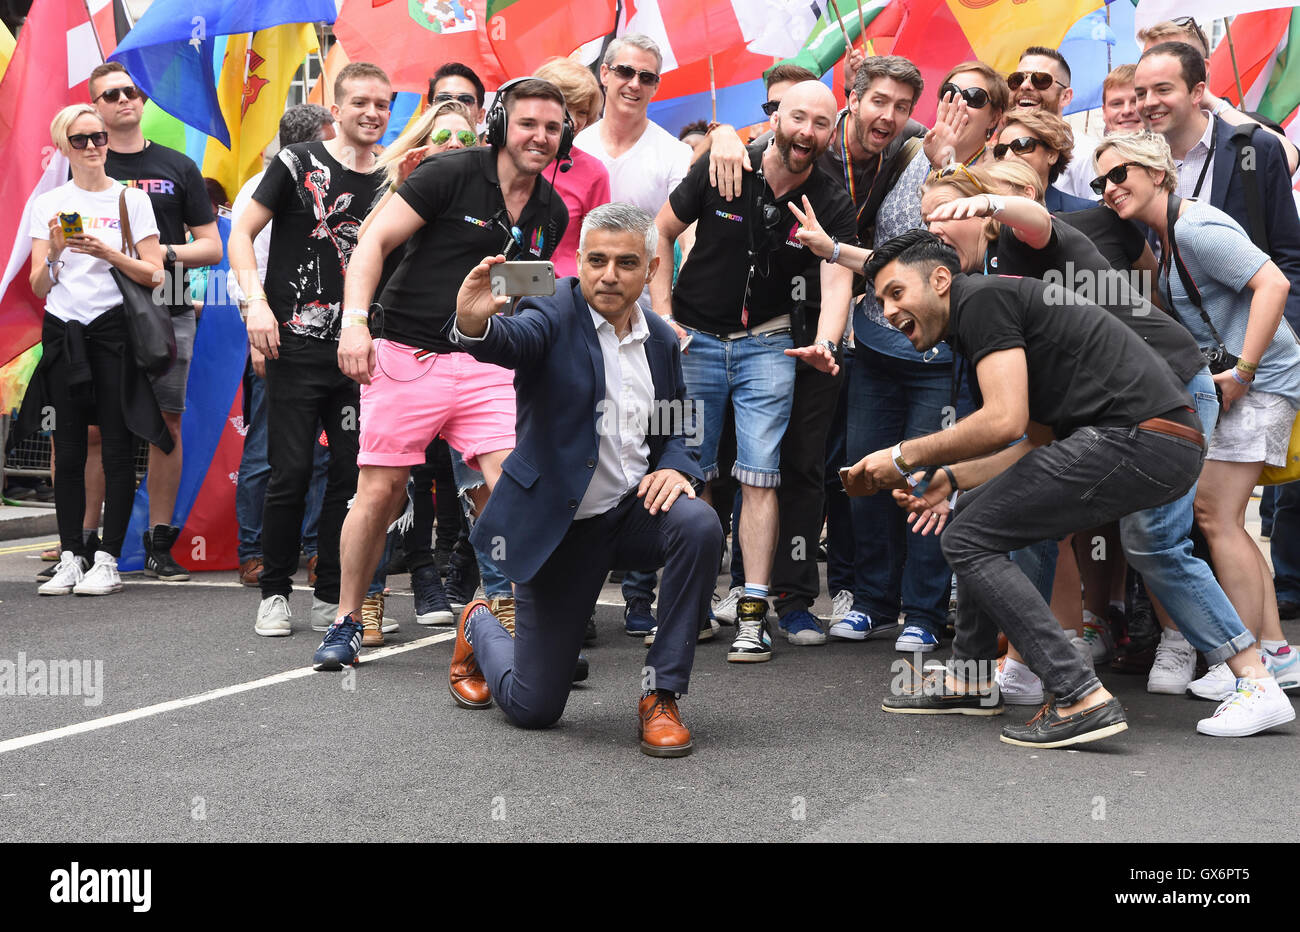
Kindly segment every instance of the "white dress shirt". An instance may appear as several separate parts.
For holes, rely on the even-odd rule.
[[[1195,197],[1206,204],[1210,204],[1214,167],[1211,163],[1206,169],[1199,193],[1194,193],[1199,178],[1207,160],[1211,156],[1210,145],[1216,119],[1207,111],[1201,111],[1209,120],[1202,138],[1190,148],[1182,160],[1174,159],[1178,177],[1175,193],[1180,197],[1187,198]]]

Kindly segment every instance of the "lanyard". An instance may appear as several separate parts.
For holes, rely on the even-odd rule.
[[[857,210],[856,220],[860,226],[862,214],[870,200],[883,163],[883,150],[879,155],[875,174],[863,202],[859,204],[856,193],[856,186],[854,178],[852,157],[848,144],[848,116],[847,112],[841,124],[840,141],[840,147],[846,188]]]

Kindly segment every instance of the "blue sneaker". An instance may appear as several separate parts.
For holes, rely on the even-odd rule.
[[[816,618],[808,610],[797,610],[790,612],[779,620],[778,626],[785,635],[790,643],[800,646],[812,646],[826,644],[827,638]]]
[[[918,625],[907,625],[896,641],[895,646],[896,651],[907,653],[928,652],[935,650],[938,645],[938,638],[928,630]]]
[[[847,613],[842,620],[833,625],[829,632],[830,636],[843,639],[854,640],[862,640],[878,636],[884,631],[892,631],[898,627],[897,620],[892,620],[881,622],[876,622],[867,614],[855,610]]]
[[[313,668],[318,671],[331,670],[338,670],[345,666],[352,666],[356,663],[363,634],[363,627],[349,615],[334,623],[313,655]]]
[[[657,622],[651,610],[651,602],[643,598],[632,598],[625,604],[625,631],[628,636],[643,637],[649,635],[656,626]]]

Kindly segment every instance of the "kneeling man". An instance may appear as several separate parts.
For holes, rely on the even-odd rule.
[[[647,656],[639,708],[641,750],[650,756],[679,757],[691,753],[691,734],[681,721],[675,699],[686,692],[700,619],[707,611],[722,550],[722,531],[713,508],[695,497],[703,475],[685,437],[684,385],[677,337],[668,323],[637,308],[637,298],[658,270],[655,223],[650,214],[618,202],[593,209],[583,220],[576,279],[561,279],[554,297],[524,299],[512,317],[496,316],[509,299],[493,295],[489,271],[504,258],[488,258],[469,274],[459,292],[451,338],[478,360],[516,370],[517,446],[502,464],[502,475],[470,538],[476,547],[490,555],[516,587],[515,638],[498,623],[483,600],[472,601],[462,613],[448,681],[453,698],[462,708],[486,708],[494,697],[512,723],[524,728],[544,728],[561,718],[589,617],[610,569],[649,570],[664,566],[658,634]]]

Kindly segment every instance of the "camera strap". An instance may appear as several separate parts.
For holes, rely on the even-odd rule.
[[[1175,227],[1179,214],[1182,199],[1171,192],[1168,197],[1167,216],[1167,234],[1169,247],[1161,258],[1161,270],[1167,281],[1169,276],[1170,256],[1189,299],[1196,308],[1220,349],[1226,354],[1230,354],[1207,312],[1204,309],[1200,291],[1182,259],[1176,243]],[[1172,289],[1170,295],[1172,299]]]

